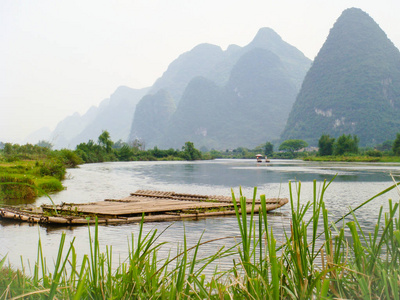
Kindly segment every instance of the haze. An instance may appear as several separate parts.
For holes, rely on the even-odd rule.
[[[53,1],[49,0],[31,1],[1,0],[0,5],[0,141],[21,143],[28,134],[45,126],[53,129],[58,122],[75,112],[84,113],[91,105],[97,105],[115,91],[118,86],[124,85],[134,88],[150,87],[176,57],[201,43],[219,44],[224,50],[230,44],[244,45],[250,42],[261,27],[271,27],[287,42],[296,47],[312,60],[316,56],[334,23],[344,9],[358,6],[374,19],[399,49],[400,43],[400,22],[397,13],[400,9],[400,2],[393,0],[382,1],[364,0],[354,1],[292,0],[270,1],[261,0],[243,1],[222,0],[218,1],[205,0],[201,1],[176,0],[124,1]]]

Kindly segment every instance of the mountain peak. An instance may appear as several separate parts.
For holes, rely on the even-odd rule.
[[[400,95],[398,91],[400,87],[400,53],[380,27],[367,13],[357,8],[351,8],[345,10],[337,20],[307,74],[292,110],[282,138],[287,139],[293,138],[306,140],[311,144],[316,144],[321,134],[329,134],[335,137],[345,134],[354,134],[359,137],[361,145],[374,145],[394,138],[396,132],[400,126]]]
[[[266,27],[260,29],[259,30],[254,38],[250,44],[251,45],[255,47],[264,47],[267,45],[272,42],[277,42],[282,41],[282,39],[273,29]]]

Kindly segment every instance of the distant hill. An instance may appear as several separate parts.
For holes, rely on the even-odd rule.
[[[137,104],[133,120],[131,132],[132,137],[131,141],[136,139],[144,143],[147,141],[151,141],[156,145],[160,144],[158,138],[162,137],[165,133],[165,130],[170,118],[175,111],[176,107],[173,99],[167,91],[163,90],[159,90],[156,94],[144,96],[142,100]]]
[[[177,104],[179,102],[184,90],[191,79],[198,76],[207,76],[219,61],[220,62],[223,58],[224,53],[219,46],[208,44],[200,44],[189,51],[182,54],[170,64],[162,76],[158,79],[156,81],[152,87],[150,93],[153,94],[161,90],[166,90]]]
[[[47,127],[43,127],[33,132],[24,139],[23,143],[37,144],[39,140],[40,141],[43,140],[48,142],[51,134],[51,130]]]
[[[379,26],[368,14],[357,8],[352,8],[344,11],[332,28],[326,41],[318,54],[305,78],[301,89],[291,112],[285,129],[282,135],[282,139],[303,139],[311,144],[316,145],[319,138],[323,133],[336,137],[343,134],[356,134],[360,139],[360,145],[374,145],[393,138],[400,129],[400,53]]]
[[[226,84],[229,79],[232,69],[241,56],[253,49],[258,48],[269,50],[279,56],[285,68],[289,71],[289,75],[299,89],[306,73],[310,67],[311,61],[305,57],[303,53],[293,46],[287,43],[271,28],[261,28],[251,42],[244,47],[234,45],[230,45],[225,52],[218,46],[210,44],[202,44],[198,45],[191,50],[182,54],[169,65],[167,69],[159,79],[155,82],[150,91],[153,94],[161,89],[167,90],[177,104],[179,102],[186,87],[193,78],[200,76],[210,79],[218,85],[222,86]]]
[[[75,148],[79,143],[86,142],[91,139],[97,142],[97,138],[103,130],[108,130],[113,140],[116,141],[120,140],[127,141],[136,105],[139,101],[146,93],[148,89],[132,89],[128,87],[120,86],[109,98],[102,101],[99,107],[93,107],[89,109],[87,113],[81,116],[77,113],[62,120],[53,132],[50,140],[55,146],[55,148]]]
[[[163,133],[159,132],[145,137],[137,133],[147,131],[135,118],[145,118],[135,115],[129,139],[143,138],[147,147],[159,146],[163,148],[180,147],[187,141],[193,141],[197,147],[221,149],[242,146],[256,146],[270,139],[279,138],[301,83],[311,63],[299,50],[285,42],[271,28],[261,28],[251,43],[244,47],[232,45],[225,51],[215,46],[203,44],[182,55],[170,65],[168,69],[152,88],[153,93],[159,85],[173,96],[177,105],[176,112],[171,116]],[[151,107],[155,106],[154,98],[145,97],[140,102],[140,106],[148,112],[152,111]],[[204,58],[205,53],[214,55],[209,60]],[[189,74],[188,69],[191,75],[199,74],[191,78],[183,74]],[[184,78],[176,83],[172,78]],[[199,62],[207,61],[200,68]],[[147,114],[147,119],[156,119]],[[194,65],[199,65],[196,69],[192,69]],[[146,127],[152,126],[147,122]],[[145,109],[147,101],[149,107]],[[160,82],[166,83],[161,86]]]
[[[170,124],[162,140],[161,147],[178,147],[190,140],[200,147],[220,149],[232,148],[245,145],[249,147],[254,147],[272,139],[278,138],[286,122],[288,114],[296,96],[297,90],[287,71],[280,60],[278,56],[267,50],[259,48],[255,48],[242,56],[233,68],[229,81],[224,87],[218,87],[213,81],[200,77],[193,79],[187,87],[175,114],[171,118]]]
[[[125,141],[139,139],[148,147],[160,146],[165,148],[180,147],[187,141],[198,141],[196,147],[220,148],[242,146],[252,146],[262,143],[271,138],[277,138],[283,129],[287,117],[296,94],[311,63],[299,50],[282,40],[280,36],[269,28],[262,28],[247,46],[230,45],[224,52],[219,46],[208,44],[201,44],[186,52],[173,61],[159,79],[149,88],[136,90],[126,87],[120,87],[97,107],[92,107],[83,115],[76,113],[61,121],[51,135],[50,140],[57,148],[73,148],[81,142],[86,142],[90,139],[96,141],[102,130],[108,130],[114,141],[121,140]],[[205,119],[207,123],[203,126]]]

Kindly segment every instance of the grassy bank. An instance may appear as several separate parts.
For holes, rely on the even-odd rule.
[[[1,260],[0,285],[0,299],[15,297],[28,297],[32,299],[223,299],[331,299],[335,298],[358,299],[397,299],[400,294],[400,232],[399,201],[389,201],[389,211],[377,211],[377,222],[374,232],[365,232],[357,220],[357,208],[349,213],[350,219],[330,220],[323,198],[331,182],[325,182],[319,186],[314,181],[312,198],[306,204],[300,201],[301,182],[295,186],[289,183],[291,211],[291,229],[285,233],[283,242],[276,240],[265,209],[265,196],[261,196],[263,211],[258,214],[239,214],[239,209],[245,205],[245,198],[240,195],[234,198],[238,226],[242,236],[236,237],[237,245],[229,249],[217,249],[207,257],[199,259],[198,254],[203,244],[214,242],[199,240],[194,247],[188,248],[185,236],[176,256],[159,260],[158,253],[160,245],[157,241],[159,235],[156,230],[145,234],[141,225],[138,235],[131,238],[128,257],[116,270],[112,268],[112,248],[107,247],[105,252],[101,252],[98,240],[98,226],[92,232],[89,227],[90,252],[78,262],[74,242],[65,247],[65,233],[61,237],[58,255],[51,269],[43,255],[43,250],[39,239],[37,260],[30,275],[23,267],[18,272],[5,266],[6,256]],[[222,257],[232,257],[232,265],[228,270],[215,272],[207,277],[203,275],[206,267],[217,262]],[[360,207],[391,190],[397,188],[395,184],[363,203]]]
[[[69,150],[53,151],[35,146],[30,147],[14,145],[11,150],[0,152],[0,203],[13,205],[18,204],[25,204],[34,202],[35,198],[41,195],[59,191],[63,189],[61,181],[65,178],[66,172],[66,168],[76,166],[83,161],[73,152]]]
[[[308,161],[317,161],[338,162],[400,162],[400,157],[398,156],[386,156],[376,157],[365,155],[351,155],[349,156],[308,156],[303,158],[303,160]]]

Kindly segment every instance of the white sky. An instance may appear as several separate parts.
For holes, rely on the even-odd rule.
[[[135,88],[150,87],[176,57],[201,43],[212,43],[225,49],[230,44],[247,45],[261,27],[271,27],[287,42],[296,47],[312,60],[316,56],[334,23],[344,9],[351,7],[361,8],[376,21],[398,48],[400,48],[400,0],[252,0],[245,1],[229,0],[89,0],[0,0],[0,141],[21,142],[29,133],[46,126],[53,129],[58,122],[75,112],[85,113],[90,106],[99,104],[103,99],[108,98],[120,84]]]

